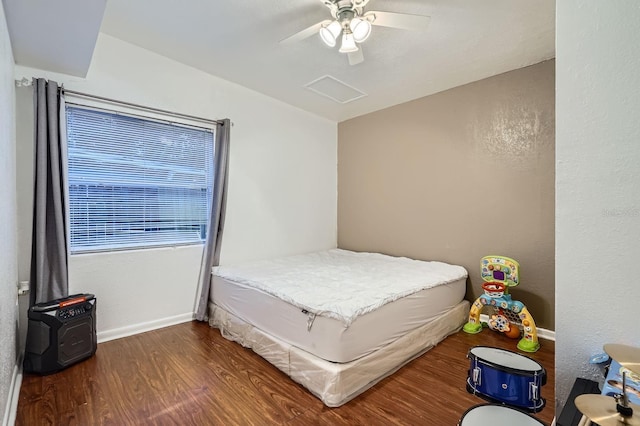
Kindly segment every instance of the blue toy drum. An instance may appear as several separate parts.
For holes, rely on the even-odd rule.
[[[535,412],[545,407],[545,401],[540,394],[541,387],[546,384],[546,371],[542,365],[530,358],[517,353],[497,348],[481,346],[471,348],[467,356],[470,360],[470,367],[467,382],[467,391],[491,402],[501,403],[518,408]]]
[[[465,412],[457,426],[485,426],[489,425],[494,426],[539,426],[545,424],[526,413],[513,408],[500,405],[490,404],[473,406]]]

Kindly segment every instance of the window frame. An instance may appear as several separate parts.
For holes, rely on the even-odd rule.
[[[64,178],[67,237],[67,244],[70,256],[98,253],[160,249],[165,248],[203,245],[206,241],[210,226],[209,222],[211,211],[215,174],[213,168],[215,153],[216,121],[192,120],[184,117],[179,114],[175,116],[168,113],[160,112],[131,104],[121,104],[116,101],[108,101],[75,96],[65,94],[64,104],[62,110],[64,115],[61,121],[63,133],[63,139],[65,146],[65,156],[64,160],[65,172]],[[212,136],[211,145],[211,185],[207,185],[206,228],[205,235],[198,241],[168,241],[164,242],[159,241],[143,242],[133,245],[111,246],[102,246],[96,245],[89,247],[74,248],[71,243],[71,216],[69,170],[69,159],[66,107],[93,110],[103,113],[126,116],[141,120],[190,128],[201,131],[210,132]],[[155,188],[163,188],[159,186]]]

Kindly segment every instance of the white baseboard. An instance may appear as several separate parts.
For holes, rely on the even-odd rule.
[[[537,334],[540,339],[544,339],[548,340],[555,341],[555,331],[542,328],[537,328]],[[486,314],[481,314],[480,317],[480,321],[483,323],[488,323],[489,321],[489,316]]]
[[[142,323],[135,324],[128,326],[110,330],[102,331],[97,333],[97,339],[98,343],[101,343],[120,338],[126,337],[145,332],[169,326],[192,321],[194,318],[194,313],[186,313],[178,315]]]
[[[555,331],[542,328],[537,328],[538,337],[542,339],[550,340],[555,342]]]
[[[22,356],[20,356],[16,362],[14,368],[8,396],[2,426],[13,426],[16,420],[19,397],[23,374],[22,367]]]

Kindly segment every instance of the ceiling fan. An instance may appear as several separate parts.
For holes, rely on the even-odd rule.
[[[382,26],[410,30],[425,30],[430,20],[430,16],[379,11],[363,11],[369,0],[321,0],[330,10],[333,20],[323,20],[280,41],[285,44],[303,40],[317,33],[328,47],[335,47],[341,35],[339,52],[347,54],[350,65],[355,65],[362,62],[364,58],[361,49],[358,45],[366,40],[371,33],[372,25]]]

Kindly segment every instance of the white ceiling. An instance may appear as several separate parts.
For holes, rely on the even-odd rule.
[[[330,18],[329,10],[318,0],[217,0],[108,0],[100,31],[332,120],[340,121],[555,57],[555,0],[371,0],[365,9],[426,15],[432,18],[426,31],[418,32],[375,26],[369,39],[362,44],[365,62],[351,67],[345,55],[324,45],[318,36],[314,36],[288,46],[279,41],[315,23]],[[84,28],[100,13],[105,0],[4,0],[16,63],[58,71],[52,63],[47,68],[31,62],[35,54],[23,55],[24,45],[48,36],[33,26],[28,30],[12,21],[18,4],[53,3],[61,15],[66,7],[72,19],[57,26],[77,31],[81,21]],[[340,104],[305,87],[308,83],[328,75],[366,94],[352,102]],[[86,55],[86,50],[63,49],[56,52],[62,60],[80,62],[76,56]],[[95,43],[95,36],[85,28],[91,42]],[[82,8],[75,8],[79,2],[86,5]],[[87,4],[95,7],[87,12]]]

